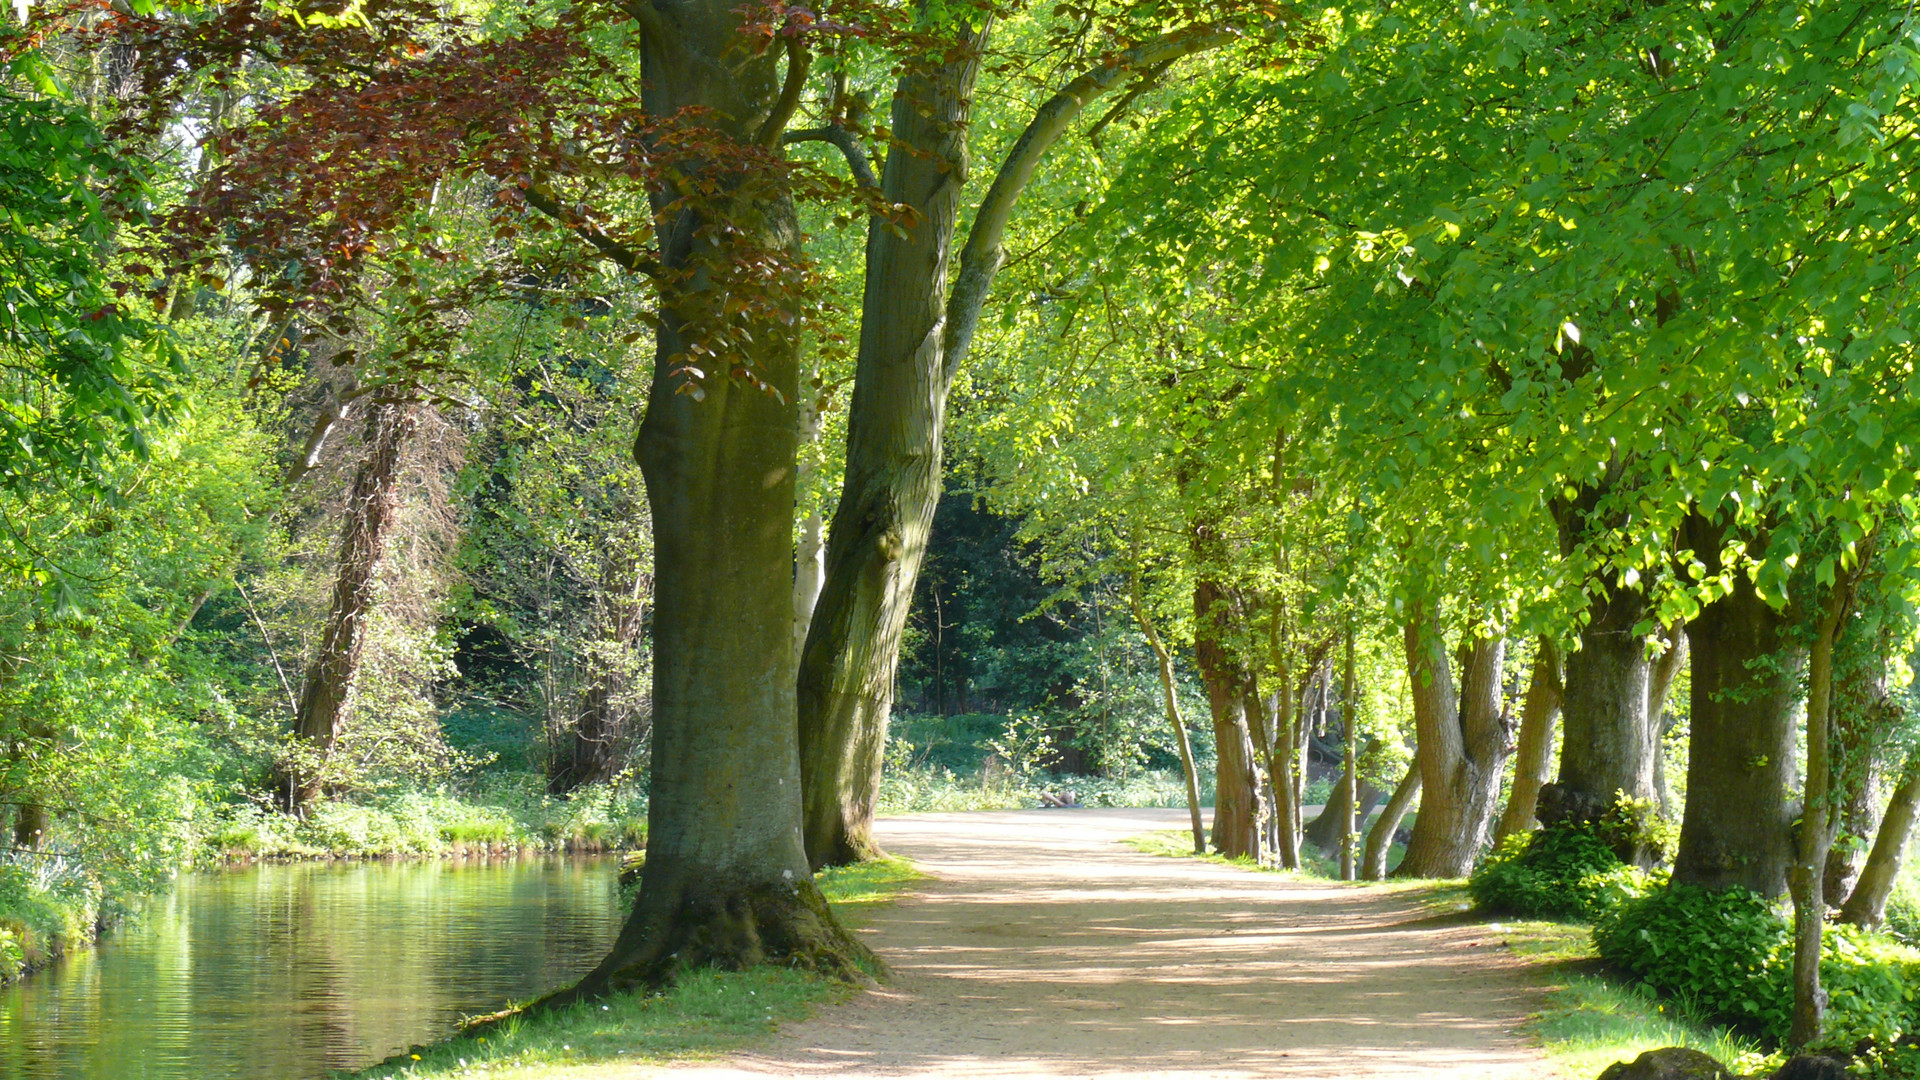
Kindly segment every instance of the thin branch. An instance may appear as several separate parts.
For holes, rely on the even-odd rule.
[[[1100,133],[1122,114],[1142,95],[1158,86],[1162,76],[1174,61],[1170,59],[1150,69],[1136,81],[1113,107],[1087,130],[1084,137],[1090,142],[1096,141]]]
[[[827,142],[838,148],[847,161],[851,173],[856,183],[863,189],[878,190],[879,183],[864,150],[851,132],[838,124],[832,124],[824,127],[789,131],[782,136],[783,143]]]
[[[297,718],[299,711],[298,701],[288,679],[266,628],[249,595],[236,577],[234,584],[248,607],[253,620],[261,635],[280,683],[287,695],[292,714]]]

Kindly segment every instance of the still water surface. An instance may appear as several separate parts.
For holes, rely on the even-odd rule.
[[[0,1080],[308,1080],[335,1068],[361,1066],[451,1031],[462,1016],[488,1011],[574,980],[606,953],[618,926],[612,859],[271,865],[189,876],[102,945],[0,991]]]

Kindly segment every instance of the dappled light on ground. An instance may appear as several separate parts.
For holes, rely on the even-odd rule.
[[[1177,822],[1174,811],[1083,810],[916,816],[882,822],[880,841],[935,876],[914,896],[876,914],[868,938],[895,969],[896,982],[787,1031],[773,1047],[721,1063],[671,1070],[679,1076],[1060,1076],[1520,1078],[1547,1075],[1551,1068],[1515,1029],[1541,1002],[1536,981],[1483,929],[1424,910],[1413,898],[1196,861],[1139,855],[1117,841]]]

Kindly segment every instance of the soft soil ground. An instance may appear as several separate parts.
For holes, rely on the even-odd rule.
[[[754,1052],[680,1068],[603,1066],[577,1074],[592,1078],[793,1076],[1040,1077],[1145,1075],[1183,1077],[1445,1078],[1501,1080],[1552,1076],[1555,1070],[1518,1030],[1544,999],[1542,977],[1477,925],[1432,911],[1404,894],[1246,871],[1239,867],[1141,854],[1118,841],[1185,822],[1184,812],[1144,810],[1057,810],[911,816],[882,821],[879,840],[932,875],[913,894],[873,913],[862,932],[893,968],[894,981],[785,1029]]]

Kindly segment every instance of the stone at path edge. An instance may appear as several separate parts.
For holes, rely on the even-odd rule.
[[[1633,1063],[1615,1062],[1600,1075],[1599,1080],[1734,1080],[1731,1073],[1715,1059],[1704,1053],[1688,1048],[1670,1047],[1644,1052]]]

